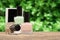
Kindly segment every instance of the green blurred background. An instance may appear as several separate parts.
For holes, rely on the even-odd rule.
[[[4,32],[5,30],[5,14],[6,8],[15,8],[19,5],[23,7],[22,8],[24,9],[24,11],[30,12],[30,21],[33,25],[33,31],[38,32],[42,32],[40,31],[45,32],[59,32],[60,30],[60,0],[0,0],[0,32]]]

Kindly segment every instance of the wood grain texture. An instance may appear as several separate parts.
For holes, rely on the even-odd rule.
[[[0,32],[0,40],[60,40],[60,32],[34,32],[31,34],[24,34],[14,35],[10,35],[3,32]]]

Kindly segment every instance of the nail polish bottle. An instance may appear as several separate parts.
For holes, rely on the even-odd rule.
[[[6,19],[6,23],[5,32],[8,34],[12,32],[10,30],[9,27],[14,24],[14,17],[18,15],[15,14],[17,13],[17,9],[15,8],[6,8],[6,16],[5,14]]]
[[[24,15],[24,23],[21,24],[21,29],[22,33],[32,33],[32,24],[30,22],[30,16],[29,12],[24,12],[23,17]]]
[[[22,8],[23,7],[19,6],[17,8],[17,15],[18,16],[14,17],[14,23],[20,25],[21,28],[21,24],[24,23],[24,17],[22,15],[23,13]],[[18,34],[21,33],[21,30],[17,31],[14,31],[14,34]]]

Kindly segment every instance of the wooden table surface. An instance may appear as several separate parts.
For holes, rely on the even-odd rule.
[[[13,35],[6,34],[5,32],[0,32],[0,40],[60,40],[60,32],[34,32],[31,34],[25,34]]]

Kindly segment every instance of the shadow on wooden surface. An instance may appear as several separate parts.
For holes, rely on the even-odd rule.
[[[34,32],[31,34],[24,34],[14,35],[10,35],[3,32],[0,32],[0,40],[60,40],[60,32]]]

